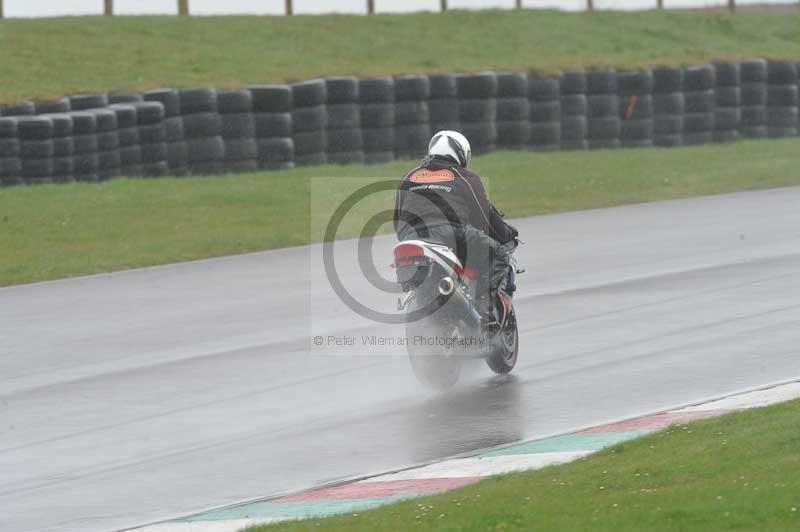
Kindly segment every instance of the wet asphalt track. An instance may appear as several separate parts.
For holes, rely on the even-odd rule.
[[[111,531],[240,501],[299,489],[334,479],[380,471],[664,408],[743,388],[800,376],[800,187],[533,218],[517,222],[529,243],[517,254],[530,271],[520,279],[517,306],[522,329],[520,362],[511,378],[495,378],[478,362],[455,391],[430,397],[415,384],[400,349],[361,347],[361,335],[396,336],[397,328],[376,325],[349,312],[330,291],[318,268],[319,246],[278,251],[0,290],[0,531]],[[341,261],[342,276],[359,299],[391,312],[393,300],[359,285],[354,262]],[[358,346],[343,348],[311,345],[314,334],[354,338]],[[391,239],[378,239],[374,253],[389,263]],[[337,247],[342,257],[355,252],[351,241]]]

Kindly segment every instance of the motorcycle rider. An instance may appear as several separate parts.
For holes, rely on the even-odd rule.
[[[510,266],[510,254],[516,246],[518,231],[503,220],[502,215],[489,201],[481,178],[468,169],[471,157],[470,142],[460,132],[444,130],[433,135],[428,147],[428,155],[402,179],[398,187],[394,215],[394,227],[399,241],[416,239],[441,243],[455,250],[464,267],[477,273],[478,310],[486,327],[497,324],[494,306],[497,291]]]

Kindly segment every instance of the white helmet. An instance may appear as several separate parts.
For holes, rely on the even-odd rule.
[[[443,130],[436,133],[432,138],[428,147],[428,154],[432,156],[442,156],[450,158],[462,167],[467,168],[471,159],[471,147],[469,142],[465,136],[459,132],[448,130]]]

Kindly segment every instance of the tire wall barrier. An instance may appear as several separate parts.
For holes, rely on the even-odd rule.
[[[497,73],[497,102],[496,106],[497,134],[497,148],[502,149],[526,149],[530,142],[532,127],[530,117],[531,103],[528,97],[529,83],[528,77],[525,73],[511,72]]]
[[[587,99],[587,144],[590,149],[620,148],[621,122],[619,115],[619,102],[617,73],[613,71],[595,71],[587,73],[586,77]]]
[[[787,61],[769,61],[767,65],[767,133],[770,138],[776,138],[798,136],[798,72],[796,63]]]
[[[497,128],[497,94],[498,82],[497,75],[492,72],[481,72],[479,73],[458,75],[456,79],[456,91],[458,99],[460,130],[469,140],[474,154],[480,154],[492,151],[496,148],[498,135]]]
[[[222,136],[222,117],[219,112],[217,91],[211,88],[201,88],[199,89],[184,89],[179,91],[180,108],[187,148],[189,173],[195,175],[211,175],[222,173],[224,169],[225,151],[225,145]]]
[[[759,59],[741,62],[740,67],[741,108],[740,135],[746,138],[762,138],[767,136],[766,122],[766,114],[767,92],[766,88],[767,70],[767,62]]]
[[[120,167],[119,171],[120,175],[134,177],[138,177],[143,175],[141,142],[139,134],[138,119],[138,108],[130,103],[140,103],[135,100],[125,103],[114,103],[110,105],[110,109],[115,112],[117,121],[120,159]]]
[[[379,163],[424,157],[431,134],[444,129],[461,131],[470,141],[476,155],[498,149],[542,151],[694,145],[754,138],[779,138],[800,136],[800,62],[753,59],[685,67],[660,66],[634,71],[597,70],[564,72],[556,78],[516,72],[387,76],[369,78],[341,77],[317,79],[292,84],[252,85],[245,89],[221,91],[212,88],[151,90],[141,94],[81,94],[45,102],[26,101],[0,107],[0,185],[101,181],[117,177],[148,177],[198,175],[287,169],[304,165]]]
[[[115,177],[119,177],[121,164],[117,114],[112,110],[108,108],[100,108],[91,110],[95,115],[97,123],[98,157],[98,180],[104,181]]]
[[[49,117],[39,116],[26,116],[20,118],[17,123],[21,163],[21,176],[26,182],[37,183],[47,183],[52,182],[54,149],[53,134],[53,122]]]
[[[291,88],[285,85],[256,85],[248,88],[251,95],[255,128],[255,135],[258,151],[258,169],[263,170],[274,170],[294,168],[295,151],[292,135],[292,93]]]
[[[528,81],[529,120],[530,126],[529,149],[536,151],[555,151],[561,148],[562,140],[563,120],[569,116],[563,110],[570,97],[561,93],[561,83],[559,79],[550,79],[534,77],[530,77]],[[585,95],[579,94],[579,115],[583,121],[580,135],[582,140],[585,139]],[[575,111],[574,107],[566,110]]]
[[[715,91],[714,130],[714,142],[731,142],[739,139],[739,129],[741,121],[741,82],[739,64],[730,62],[719,62],[714,64],[716,82]]]
[[[365,162],[371,164],[387,163],[394,160],[395,138],[395,105],[394,80],[390,77],[381,77],[377,78],[368,78],[359,80],[358,88],[359,92],[358,96]]]
[[[560,149],[567,150],[587,149],[588,122],[587,120],[588,102],[586,94],[587,88],[586,72],[573,71],[564,73],[560,80],[560,100],[561,116],[560,139]]]
[[[658,67],[652,70],[653,80],[653,103],[654,123],[653,142],[655,146],[668,147],[679,146],[683,144],[683,122],[685,106],[685,101],[683,91],[683,82],[684,74],[682,69],[671,67]]]
[[[459,109],[457,95],[456,76],[452,74],[434,74],[429,76],[430,98],[428,105],[430,118],[430,128],[432,132],[444,130],[460,130]]]
[[[716,82],[716,71],[712,66],[707,65],[684,69],[684,102],[683,145],[694,145],[705,144],[713,142],[713,132],[715,128],[714,114],[715,110],[715,95],[714,90]]]
[[[411,159],[418,158],[418,154],[425,151],[431,136],[429,103],[430,97],[430,82],[427,76],[411,76],[399,76],[394,80],[395,96],[395,118],[394,147],[395,159]]]
[[[185,134],[183,118],[181,114],[180,93],[174,89],[160,89],[144,93],[144,101],[160,103],[164,110],[165,147],[167,168],[170,175],[179,176],[189,175],[189,159],[187,138]],[[143,167],[146,149],[140,145]]]
[[[295,161],[296,166],[309,166],[327,164],[326,148],[327,110],[325,103],[327,96],[325,80],[315,79],[291,85],[293,107],[291,113],[293,126],[292,137],[294,143]]]
[[[166,134],[166,116],[163,104],[156,102],[148,102],[131,103],[136,108],[142,166],[142,177],[159,177],[169,174],[169,169]],[[187,142],[187,147],[191,143]]]
[[[87,111],[75,111],[68,113],[73,123],[73,178],[77,181],[96,181],[98,177],[98,141],[96,116],[92,113]]]
[[[363,136],[361,126],[361,114],[359,104],[359,80],[354,77],[338,77],[326,79],[326,101],[328,117],[326,132],[326,150],[328,162],[334,164],[346,164],[365,163]]]
[[[238,173],[258,171],[258,146],[256,140],[255,123],[251,93],[246,90],[232,90],[218,93],[218,109],[221,119],[221,131],[224,148],[223,165],[223,171]]]
[[[622,147],[628,148],[653,146],[654,130],[653,81],[653,73],[647,69],[642,71],[619,72],[617,81],[619,96],[619,106],[618,113],[620,120],[620,143]]]

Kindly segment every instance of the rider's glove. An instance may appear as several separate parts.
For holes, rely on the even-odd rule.
[[[510,224],[506,223],[506,224],[511,232],[512,236],[513,239],[516,240],[519,234],[519,232],[516,227]]]

